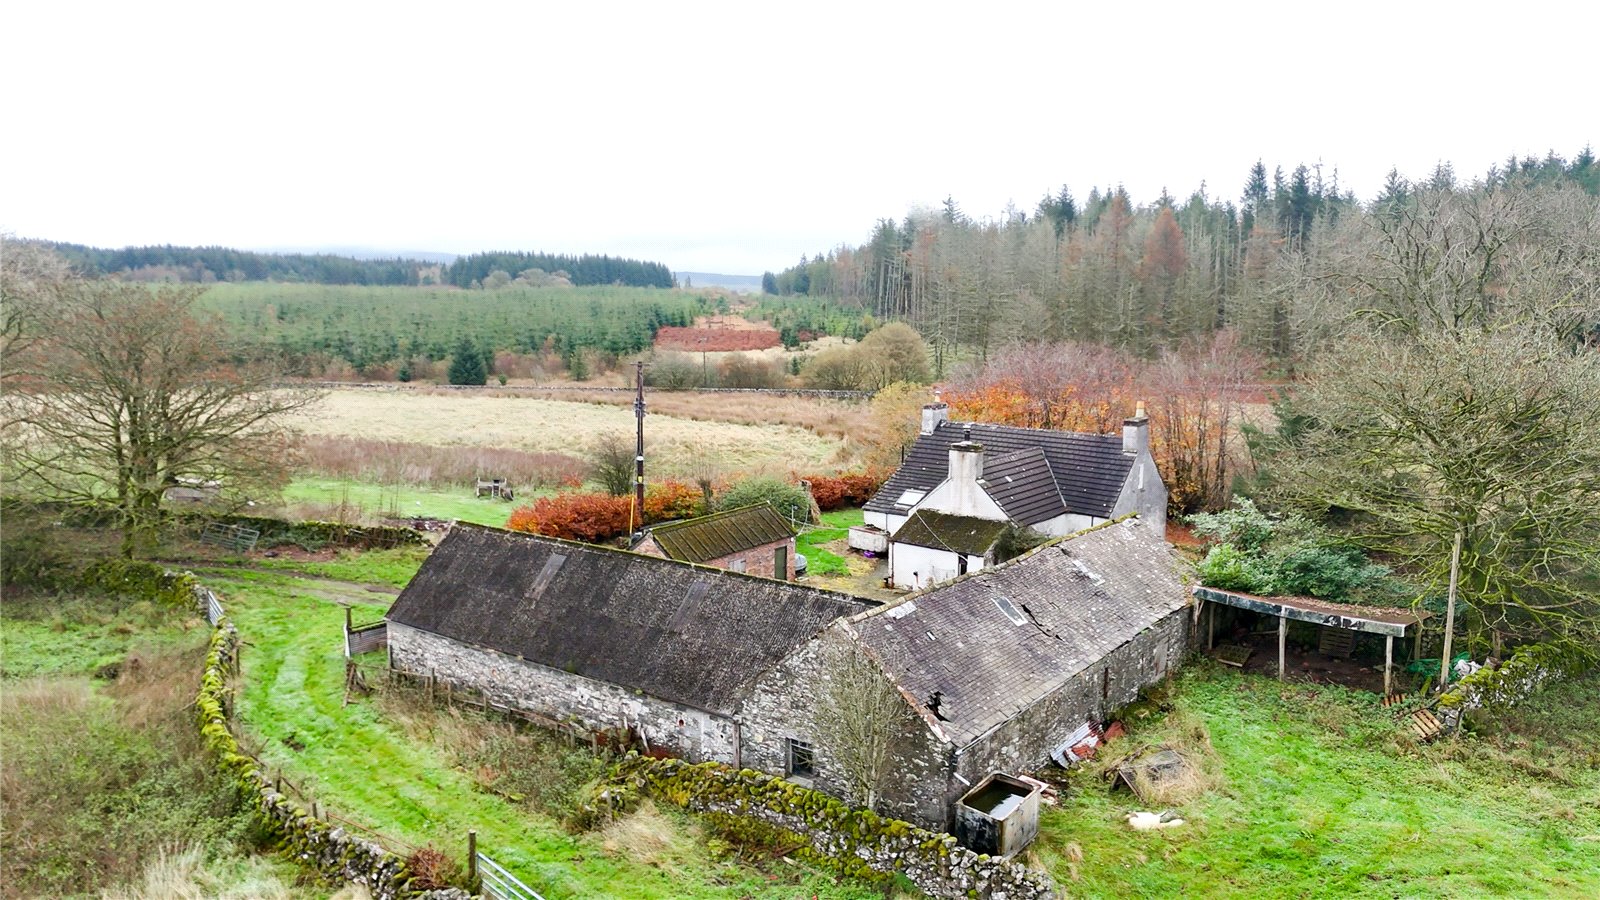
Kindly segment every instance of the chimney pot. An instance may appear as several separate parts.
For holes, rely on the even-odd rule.
[[[922,409],[920,433],[924,435],[932,434],[939,424],[949,422],[949,410],[948,405],[942,402],[925,405]]]
[[[1136,455],[1149,448],[1149,421],[1144,401],[1138,401],[1134,416],[1125,420],[1123,427],[1123,453]]]

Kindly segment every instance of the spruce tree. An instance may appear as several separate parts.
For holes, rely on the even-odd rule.
[[[487,375],[484,359],[468,338],[463,338],[454,353],[448,372],[449,383],[453,385],[482,385],[486,383]]]

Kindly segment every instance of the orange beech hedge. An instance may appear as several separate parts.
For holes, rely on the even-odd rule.
[[[874,495],[891,474],[889,470],[879,469],[869,469],[863,472],[834,475],[809,475],[801,479],[810,482],[813,497],[820,510],[827,511],[848,507],[862,506]]]
[[[511,515],[505,527],[512,530],[592,543],[600,543],[629,533],[633,502],[632,495],[616,496],[600,493],[564,493],[537,499],[532,505],[519,507]],[[650,523],[685,518],[698,514],[701,503],[701,493],[692,486],[679,481],[669,480],[648,487],[645,500],[644,521]]]

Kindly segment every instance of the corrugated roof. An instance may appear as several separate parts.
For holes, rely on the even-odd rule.
[[[906,490],[930,491],[947,478],[950,445],[962,440],[964,431],[970,429],[972,440],[981,443],[988,455],[985,461],[986,476],[990,461],[1036,446],[1043,452],[1066,511],[1101,518],[1110,518],[1135,457],[1123,453],[1121,437],[978,423],[942,422],[930,434],[920,435],[907,454],[905,462],[865,506],[866,511],[906,514],[909,508],[894,503]]]
[[[673,559],[691,562],[705,562],[793,537],[794,531],[769,505],[762,503],[677,522],[656,526],[650,532],[665,555]]]
[[[891,537],[892,542],[957,552],[977,556],[984,556],[998,539],[1007,526],[1007,522],[951,514],[929,510],[918,510]]]
[[[921,701],[940,691],[940,726],[954,746],[963,747],[1052,691],[1152,625],[1187,605],[1189,599],[1179,576],[1180,564],[1164,540],[1134,517],[1101,526],[1044,546],[1017,560],[983,570],[853,618],[848,625],[908,695]]]
[[[980,482],[990,496],[1013,521],[1029,525],[1047,521],[1067,512],[1056,479],[1043,449],[1035,446],[985,460]]]
[[[671,560],[458,522],[436,548],[388,612],[387,620],[708,711],[729,714],[755,678],[836,618],[860,612],[866,604],[842,594]]]

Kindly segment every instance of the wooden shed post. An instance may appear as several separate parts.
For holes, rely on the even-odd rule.
[[[1206,608],[1207,634],[1207,651],[1213,650],[1214,645],[1214,622],[1216,611],[1216,603],[1207,603]]]
[[[477,833],[474,829],[468,831],[468,878],[469,884],[476,886],[478,875],[477,846]]]
[[[1280,681],[1285,680],[1286,638],[1286,627],[1287,619],[1286,615],[1280,614],[1279,618],[1278,645],[1278,676]]]
[[[1391,674],[1393,655],[1393,646],[1394,642],[1393,635],[1391,634],[1385,637],[1384,691],[1384,696],[1387,697],[1391,694]]]

